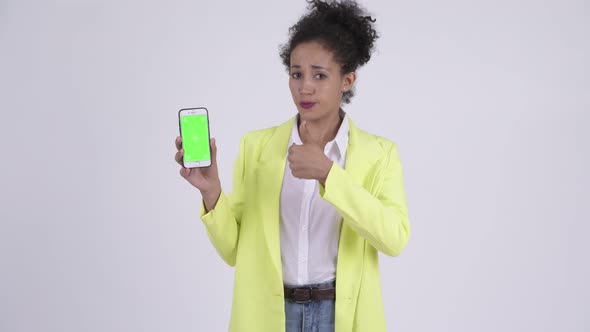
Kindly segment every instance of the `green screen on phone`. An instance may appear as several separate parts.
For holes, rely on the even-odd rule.
[[[180,126],[181,126],[182,140],[184,151],[184,161],[188,162],[210,160],[209,136],[208,131],[208,117],[205,115],[191,115],[189,116],[182,116]]]

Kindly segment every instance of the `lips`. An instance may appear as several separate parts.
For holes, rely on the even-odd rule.
[[[314,102],[301,102],[300,104],[302,108],[307,109],[309,109],[313,107],[316,103]]]

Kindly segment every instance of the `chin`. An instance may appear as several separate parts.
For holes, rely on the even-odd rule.
[[[306,112],[304,109],[304,112],[299,111],[298,113],[299,117],[300,120],[305,121],[313,121],[317,120],[318,117],[313,114],[310,114],[310,112]]]
[[[304,120],[310,121],[320,119],[322,116],[322,114],[316,110],[299,109],[298,107],[298,113],[300,118]]]
[[[303,121],[314,122],[321,121],[329,117],[329,114],[311,111],[304,110],[303,112],[299,111],[299,119]]]

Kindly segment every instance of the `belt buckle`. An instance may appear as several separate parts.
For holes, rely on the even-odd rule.
[[[295,288],[293,291],[293,296],[294,302],[300,304],[304,304],[312,302],[311,293],[312,295],[312,287],[308,287],[306,288]],[[308,298],[305,300],[297,300],[298,294],[302,295],[307,294],[306,298]]]

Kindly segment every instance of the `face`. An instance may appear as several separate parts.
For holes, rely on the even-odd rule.
[[[298,45],[292,50],[290,58],[290,72],[289,87],[301,120],[313,122],[337,117],[340,107],[343,93],[351,88],[355,78],[354,73],[342,74],[340,65],[334,61],[332,52],[324,48],[319,42],[306,42]]]

